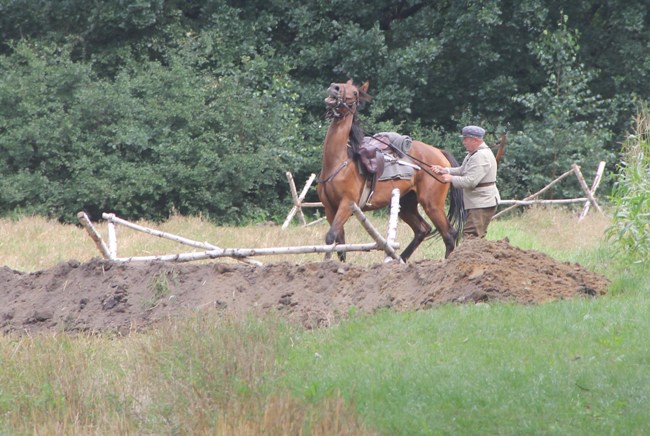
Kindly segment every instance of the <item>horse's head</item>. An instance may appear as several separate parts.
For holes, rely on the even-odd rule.
[[[345,83],[332,83],[327,91],[328,95],[325,100],[328,117],[335,118],[342,118],[350,114],[354,114],[360,105],[371,100],[371,98],[367,91],[369,84],[367,81],[361,86],[357,86],[353,84],[352,79]]]

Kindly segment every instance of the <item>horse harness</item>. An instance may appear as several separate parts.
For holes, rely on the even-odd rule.
[[[346,91],[344,87],[342,95],[337,95],[336,100],[336,104],[328,109],[325,115],[326,118],[335,118],[337,119],[344,118],[355,113],[359,102],[359,95],[349,104],[346,98]],[[334,171],[334,172],[324,179],[318,179],[318,183],[325,184],[329,182],[349,164],[349,160],[347,159],[339,165]],[[345,113],[340,111],[341,108],[347,109]]]
[[[353,101],[349,102],[346,97],[346,89],[344,88],[342,94],[338,94],[335,99],[337,103],[328,108],[325,117],[339,119],[355,114],[359,101],[359,94],[355,95]],[[385,145],[402,157],[406,156],[422,165],[428,166],[429,164],[401,150],[394,146],[388,141],[381,137],[373,136],[373,139]],[[318,183],[323,184],[324,194],[329,197],[326,189],[327,183],[331,181],[345,168],[349,165],[349,159],[346,159],[326,178],[321,179],[319,174]],[[370,198],[374,192],[375,185],[378,178],[376,174],[372,174],[370,178],[367,178],[370,186],[362,192],[362,197]],[[441,183],[445,183],[440,178],[433,173],[429,171],[422,166],[418,168]],[[369,189],[369,192],[366,196],[365,191]],[[364,188],[369,184],[364,183]],[[345,108],[345,112],[340,110]]]
[[[346,91],[344,88],[342,95],[337,95],[336,100],[336,104],[329,108],[328,109],[325,114],[326,118],[345,118],[346,116],[354,114],[359,103],[359,95],[354,96],[354,100],[349,104],[346,98]],[[341,108],[347,109],[345,113],[340,112]]]

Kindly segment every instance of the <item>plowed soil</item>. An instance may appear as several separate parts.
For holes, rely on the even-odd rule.
[[[439,304],[508,301],[524,304],[537,304],[559,299],[592,298],[605,294],[609,283],[607,279],[576,264],[560,262],[539,252],[519,249],[504,241],[469,240],[461,244],[447,260],[429,260],[404,264],[392,263],[363,267],[333,261],[298,264],[277,263],[258,266],[230,263],[183,264],[158,262],[125,264],[96,259],[86,263],[68,261],[50,269],[32,273],[24,273],[0,266],[0,328],[1,332],[29,333],[58,331],[81,332],[114,332],[123,333],[145,329],[164,319],[181,316],[200,310],[215,310],[231,316],[275,312],[308,328],[327,326],[337,321],[353,307],[358,311],[372,312],[384,307],[399,310],[423,310]]]

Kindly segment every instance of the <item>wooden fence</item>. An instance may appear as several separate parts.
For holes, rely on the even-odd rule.
[[[586,216],[592,205],[602,214],[602,209],[596,200],[595,193],[599,185],[603,175],[605,167],[605,162],[601,161],[598,166],[594,180],[590,188],[587,184],[579,166],[574,162],[571,167],[572,168],[552,181],[542,189],[528,196],[521,200],[501,200],[499,205],[510,205],[494,215],[493,220],[520,206],[540,204],[561,204],[584,203],[583,209],[579,217],[579,222]],[[286,172],[286,176],[288,180],[293,201],[293,205],[286,218],[281,229],[286,229],[296,214],[303,226],[309,226],[315,224],[324,220],[324,217],[308,223],[301,208],[323,207],[322,203],[318,202],[304,202],[307,193],[315,179],[316,175],[312,173],[306,182],[299,195],[298,193],[291,172]],[[540,196],[562,180],[572,174],[576,176],[586,197],[580,197],[568,199],[539,199]]]
[[[263,265],[249,257],[269,255],[342,252],[355,251],[371,251],[375,250],[384,251],[386,255],[386,261],[395,260],[402,262],[396,251],[400,244],[396,242],[396,237],[399,208],[399,190],[395,189],[392,194],[389,226],[386,239],[379,233],[356,204],[351,204],[352,212],[375,242],[360,244],[341,244],[281,247],[251,248],[222,248],[209,243],[196,241],[180,236],[142,226],[128,221],[106,212],[102,216],[107,222],[107,243],[102,237],[88,217],[84,212],[79,212],[77,216],[80,221],[104,258],[116,262],[157,261],[187,262],[197,260],[230,257],[243,262],[254,265]],[[118,257],[117,233],[116,228],[117,224],[122,226],[154,236],[171,240],[186,245],[204,250],[200,251],[163,255],[123,257]]]
[[[599,185],[603,175],[605,166],[605,162],[601,161],[599,165],[594,179],[591,188],[589,188],[579,167],[576,163],[573,163],[570,170],[561,175],[540,190],[522,200],[501,200],[499,204],[504,205],[512,205],[500,211],[494,215],[493,220],[518,206],[540,204],[559,204],[584,203],[583,209],[579,217],[579,221],[585,217],[592,205],[602,214],[602,210],[595,197],[595,193]],[[576,176],[586,197],[581,197],[569,199],[539,199],[538,197],[565,178],[572,174]]]

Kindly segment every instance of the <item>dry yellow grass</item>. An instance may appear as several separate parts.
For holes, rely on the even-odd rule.
[[[608,216],[592,210],[582,221],[578,220],[578,213],[567,208],[551,207],[531,207],[519,216],[498,218],[491,225],[491,230],[499,228],[505,233],[516,231],[526,234],[530,245],[546,248],[552,251],[573,251],[592,248],[604,240],[605,231],[612,221]]]
[[[262,434],[297,434],[330,435],[334,434],[365,435],[374,434],[355,414],[353,401],[347,401],[337,392],[315,404],[303,402],[284,389],[272,394],[265,394],[269,374],[279,370],[276,363],[276,338],[282,338],[286,333],[280,324],[228,320],[211,314],[162,325],[160,329],[145,335],[138,334],[123,336],[118,340],[110,335],[41,335],[0,338],[0,358],[4,365],[0,377],[0,385],[7,389],[5,398],[13,399],[0,405],[0,428],[13,434],[160,434],[162,428],[172,433],[257,435]]]
[[[30,216],[17,220],[0,219],[0,264],[19,271],[32,272],[50,268],[61,262],[71,260],[86,261],[102,256],[82,226],[63,224],[40,217]],[[592,247],[602,241],[605,229],[609,224],[609,218],[593,211],[582,222],[578,221],[575,213],[561,208],[530,208],[524,214],[501,218],[492,223],[488,237],[495,240],[508,235],[514,242],[513,233],[525,235],[525,248],[538,247],[561,251]],[[326,221],[305,227],[295,224],[284,230],[278,225],[253,225],[246,227],[232,227],[218,226],[201,217],[174,216],[164,223],[140,221],[136,224],[225,248],[249,248],[324,245],[324,237],[328,227]],[[118,253],[119,257],[162,255],[197,251],[201,250],[117,225]],[[413,255],[411,261],[426,259],[443,259],[444,249],[442,240],[426,240]],[[299,263],[323,260],[323,254],[294,254],[259,257],[255,259],[265,263],[283,261]],[[352,217],[346,226],[346,238],[348,243],[367,243],[373,241],[356,219]],[[384,256],[382,252],[352,252],[348,254],[348,262],[365,266],[383,262]],[[412,239],[412,231],[401,221],[398,227],[397,238],[402,250]],[[381,234],[387,234],[387,217],[379,214],[368,214],[369,219]],[[107,241],[107,226],[105,222],[93,223],[103,238]],[[220,258],[219,262],[237,262],[232,259]]]

